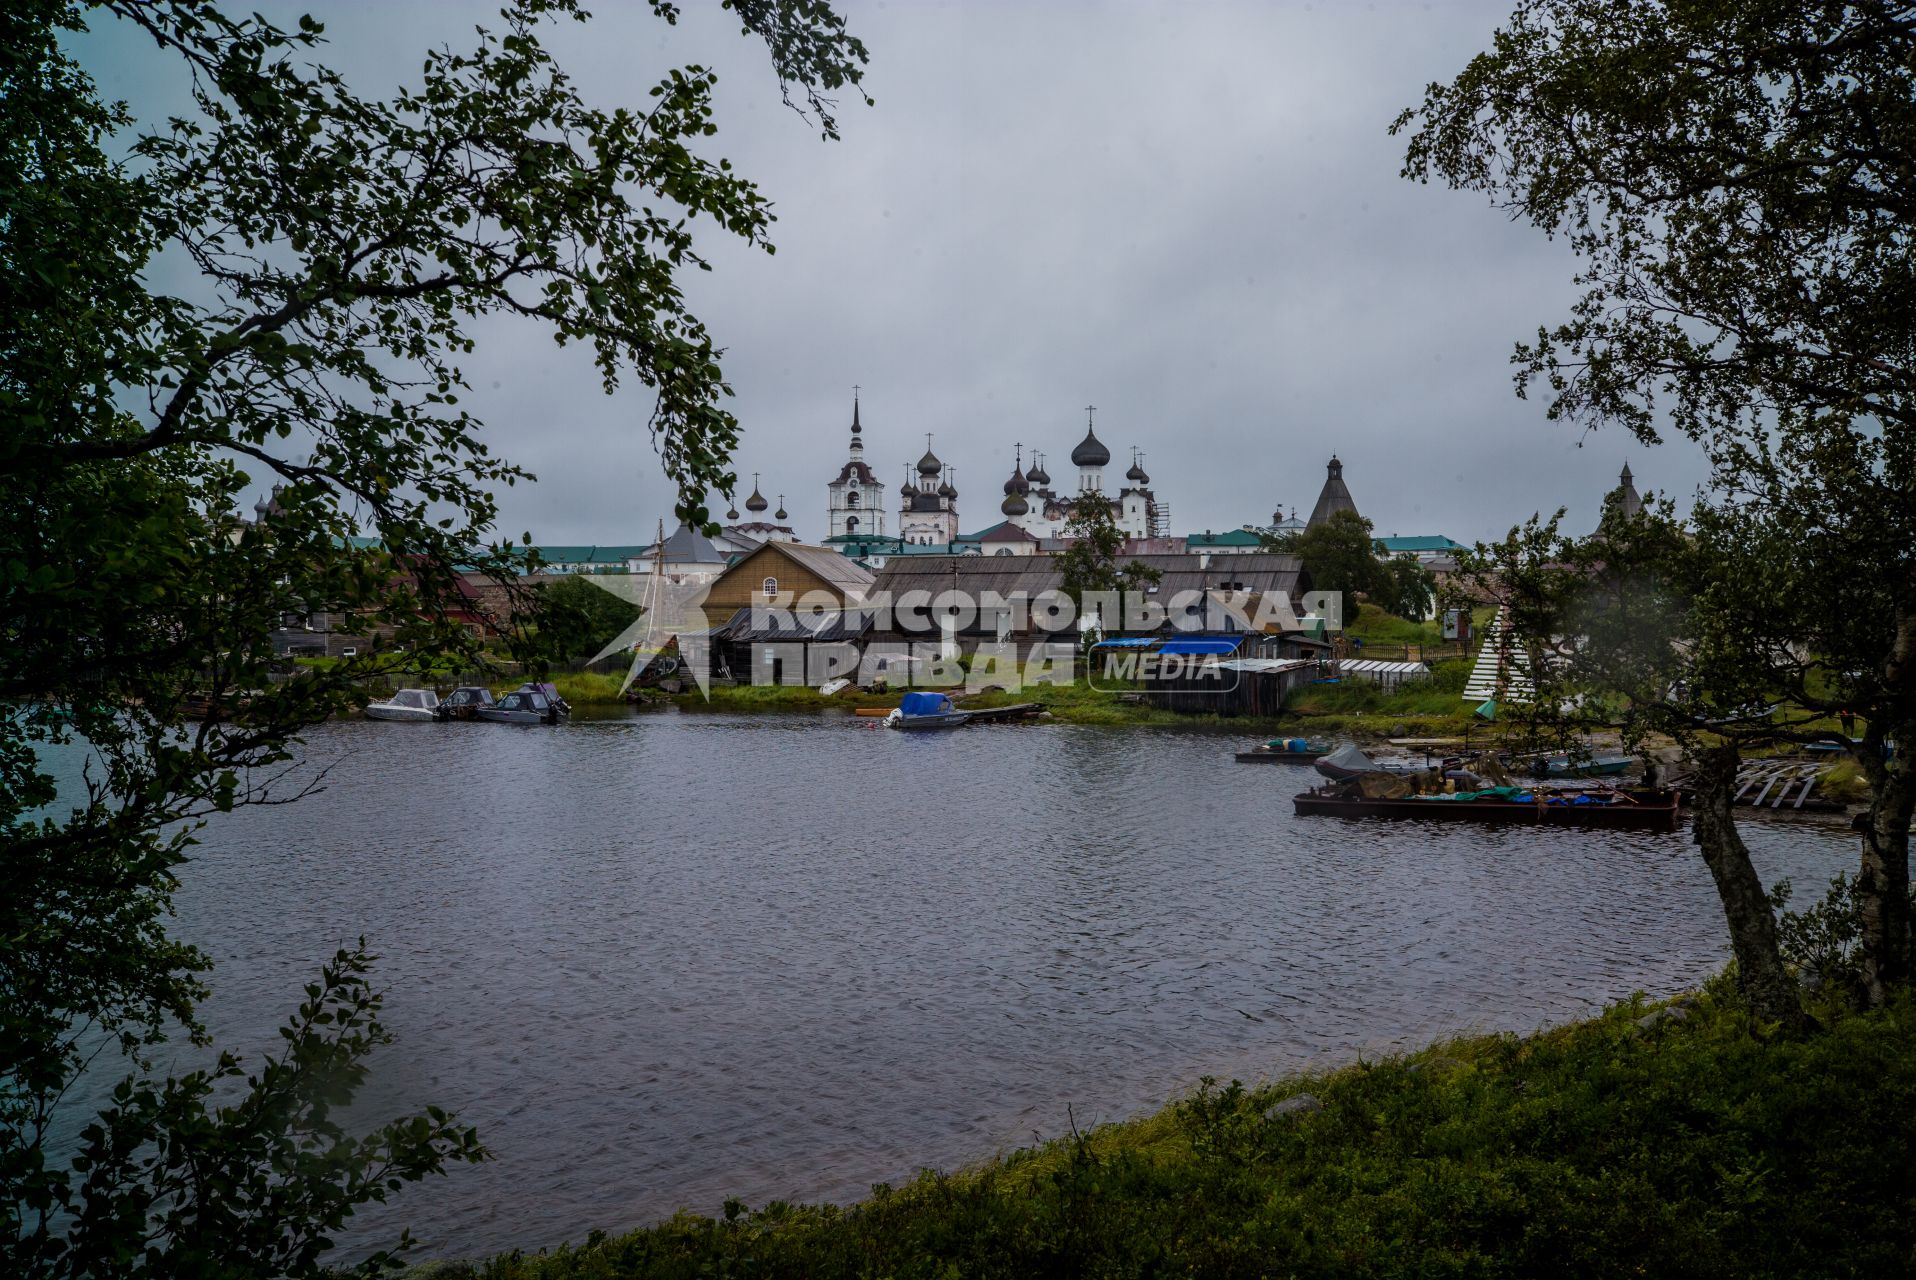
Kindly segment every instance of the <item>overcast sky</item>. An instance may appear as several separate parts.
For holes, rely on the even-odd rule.
[[[782,106],[766,54],[712,4],[691,0],[676,30],[635,4],[606,3],[588,28],[559,27],[550,42],[591,99],[638,106],[665,68],[698,60],[719,70],[719,135],[710,141],[776,202],[776,257],[737,249],[707,223],[703,245],[716,271],[687,280],[689,300],[721,344],[743,431],[741,503],[755,473],[807,541],[825,534],[825,485],[845,458],[853,384],[862,385],[867,458],[893,490],[926,443],[955,468],[963,529],[994,524],[1016,442],[1046,450],[1054,481],[1066,481],[1089,403],[1121,472],[1136,445],[1179,534],[1267,521],[1278,505],[1308,513],[1334,451],[1358,506],[1381,533],[1492,537],[1535,510],[1567,506],[1572,530],[1588,527],[1626,459],[1643,487],[1690,493],[1704,469],[1687,447],[1646,450],[1617,430],[1584,437],[1511,392],[1511,344],[1565,314],[1572,263],[1562,248],[1471,196],[1400,179],[1402,144],[1385,130],[1430,80],[1454,76],[1509,10],[1502,4],[843,3],[870,52],[869,109],[846,95],[834,144]],[[503,531],[549,543],[644,542],[673,501],[643,428],[651,402],[638,385],[606,398],[585,355],[503,320],[482,330],[470,401],[496,447],[540,478],[502,495]],[[311,4],[329,26],[329,61],[368,96],[416,79],[420,53],[431,44],[465,45],[493,4]],[[103,33],[81,48],[105,88],[146,105],[176,69],[128,34]]]

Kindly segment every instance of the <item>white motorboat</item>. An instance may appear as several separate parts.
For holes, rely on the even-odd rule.
[[[394,721],[418,721],[429,722],[437,719],[438,698],[435,691],[428,689],[401,689],[387,700],[369,703],[364,710],[368,719]]]

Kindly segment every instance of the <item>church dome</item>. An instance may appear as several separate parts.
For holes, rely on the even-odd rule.
[[[1043,468],[1042,455],[1034,454],[1034,465],[1026,474],[1026,479],[1029,485],[1049,485],[1051,478]]]
[[[1095,431],[1088,428],[1086,438],[1072,451],[1071,461],[1074,465],[1083,468],[1099,468],[1108,464],[1110,460],[1109,450],[1095,435]]]
[[[1022,516],[1029,511],[1029,505],[1020,493],[1010,492],[1001,505],[1001,512],[1008,517]]]
[[[937,475],[942,469],[942,463],[928,447],[927,453],[918,461],[916,469],[920,475],[928,477]]]
[[[942,497],[949,499],[955,499],[957,495],[956,489],[947,481],[939,485],[936,492]]]
[[[784,507],[783,500],[783,495],[780,495],[779,506],[774,514],[774,518],[779,521],[783,521],[788,519],[788,514]]]
[[[1029,487],[1027,479],[1021,468],[1015,468],[1013,473],[1005,483],[1003,491],[1007,495],[1027,493]]]
[[[741,517],[734,503],[727,512],[727,519],[735,522]]]
[[[767,510],[770,505],[759,491],[757,476],[755,476],[754,490],[746,502],[746,510],[755,513],[761,513]]]
[[[1149,478],[1139,463],[1135,461],[1125,474],[1127,479],[1139,484],[1147,483]]]

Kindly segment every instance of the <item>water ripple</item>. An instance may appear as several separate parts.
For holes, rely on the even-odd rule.
[[[719,1205],[724,1197],[848,1199],[926,1166],[956,1166],[1066,1126],[1120,1118],[1160,1104],[1205,1073],[1253,1078],[1472,1030],[1531,1030],[1639,988],[1658,993],[1696,982],[1726,958],[1713,888],[1687,837],[1296,820],[1288,798],[1310,775],[1287,767],[1235,768],[1216,734],[1046,725],[918,736],[876,732],[849,718],[653,714],[546,729],[341,723],[314,733],[309,754],[334,764],[326,792],[296,806],[223,817],[186,873],[180,927],[218,960],[207,1016],[220,1034],[262,1048],[310,972],[336,946],[364,933],[378,952],[397,1044],[379,1053],[362,1111],[375,1118],[436,1101],[479,1126],[498,1162],[416,1189],[356,1221],[347,1243],[380,1241],[406,1221],[435,1253],[466,1255],[544,1244]],[[1812,888],[1852,860],[1852,841],[1839,827],[1755,827],[1749,840],[1767,880],[1787,873]]]

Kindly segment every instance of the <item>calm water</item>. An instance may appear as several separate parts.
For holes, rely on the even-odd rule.
[[[1687,837],[1298,820],[1287,802],[1308,771],[1231,763],[1233,740],[1208,734],[1041,725],[913,735],[874,731],[858,720],[656,714],[556,728],[338,723],[313,734],[308,755],[332,768],[325,792],[291,807],[233,814],[212,827],[180,895],[180,929],[217,959],[209,1018],[220,1035],[263,1047],[323,957],[363,932],[379,953],[396,1043],[376,1057],[367,1115],[438,1102],[479,1126],[498,1161],[404,1192],[394,1213],[361,1216],[347,1244],[381,1240],[405,1220],[433,1254],[466,1255],[547,1244],[743,1199],[851,1199],[927,1165],[953,1168],[1039,1136],[1156,1107],[1207,1074],[1256,1078],[1472,1030],[1523,1030],[1580,1015],[1636,988],[1657,994],[1698,982],[1726,958],[1710,879]],[[1750,839],[1765,876],[1817,887],[1853,856],[1841,827],[1754,826]]]

